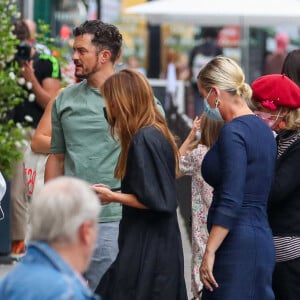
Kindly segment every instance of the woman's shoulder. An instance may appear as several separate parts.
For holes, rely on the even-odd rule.
[[[162,145],[166,139],[163,135],[159,129],[152,125],[148,126],[146,126],[142,128],[137,131],[133,138],[133,143],[137,145],[137,144],[154,145],[154,144],[157,145],[157,144]]]
[[[152,138],[150,137],[161,135],[161,133],[159,129],[152,125],[148,126],[146,126],[139,129],[135,135],[135,137],[143,137]]]

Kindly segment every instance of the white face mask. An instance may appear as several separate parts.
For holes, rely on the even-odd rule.
[[[261,118],[271,129],[277,121],[279,117],[283,117],[284,116],[280,115],[281,111],[281,108],[276,115],[271,114],[271,113],[259,111],[255,111],[255,114]],[[271,119],[269,118],[274,118],[275,116],[275,119]]]

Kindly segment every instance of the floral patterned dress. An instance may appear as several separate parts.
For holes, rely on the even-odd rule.
[[[208,210],[212,200],[212,187],[205,182],[201,173],[201,167],[203,159],[209,148],[204,145],[200,144],[195,149],[180,157],[180,169],[183,174],[192,176],[191,188],[192,200],[192,270],[191,274],[192,278],[192,292],[195,298],[202,288],[202,284],[200,280],[199,270],[207,241],[208,237],[208,232],[206,227]]]

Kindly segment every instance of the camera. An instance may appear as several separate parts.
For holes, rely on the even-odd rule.
[[[19,62],[30,61],[31,57],[31,45],[27,44],[29,43],[21,42],[20,44],[16,46],[17,50],[16,54],[15,55],[15,60],[17,60]]]

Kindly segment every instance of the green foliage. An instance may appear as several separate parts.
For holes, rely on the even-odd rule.
[[[27,92],[19,83],[18,73],[19,69],[18,65],[14,61],[14,57],[16,50],[16,46],[19,42],[13,34],[13,23],[12,19],[20,16],[17,10],[16,0],[1,0],[0,3],[0,87],[1,85],[0,94],[0,170],[6,178],[9,178],[13,172],[14,163],[22,158],[21,148],[24,143],[24,139],[25,129],[19,124],[15,124],[13,121],[9,120],[13,107],[21,102],[23,98],[27,96]]]

